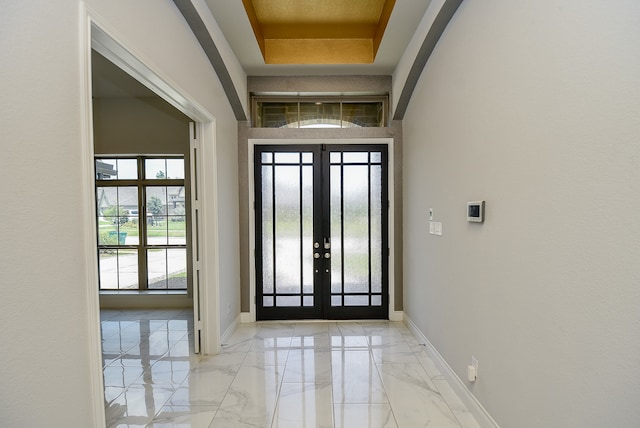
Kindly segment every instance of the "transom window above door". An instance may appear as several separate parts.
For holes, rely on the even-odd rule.
[[[95,159],[97,231],[98,245],[99,281],[101,290],[186,290],[188,286],[188,250],[189,200],[185,183],[185,166],[183,157],[137,157],[112,158],[100,157]]]
[[[252,108],[253,126],[261,128],[343,128],[366,127],[387,127],[387,96],[355,97],[350,98],[342,97],[288,97],[252,96]]]

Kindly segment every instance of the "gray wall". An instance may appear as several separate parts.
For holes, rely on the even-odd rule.
[[[640,54],[640,3],[633,1],[550,1],[522,2],[491,0],[463,2],[424,70],[404,120],[404,273],[405,311],[463,380],[472,355],[479,359],[479,380],[467,386],[502,427],[640,427],[640,262],[640,192]],[[468,224],[465,217],[466,201],[486,199],[486,223]],[[428,234],[428,208],[434,208],[435,220],[443,222],[443,237]]]
[[[132,155],[155,154],[173,154],[186,156],[185,163],[188,168],[189,142],[189,125],[190,119],[160,98],[96,98],[93,103],[94,137],[95,154],[128,154]]]

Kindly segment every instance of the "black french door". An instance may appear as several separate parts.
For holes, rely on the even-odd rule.
[[[388,319],[388,226],[387,145],[326,145],[255,145],[256,291],[257,319]]]

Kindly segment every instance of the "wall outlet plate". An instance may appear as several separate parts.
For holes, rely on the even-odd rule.
[[[476,378],[478,375],[478,361],[473,355],[471,359],[471,365],[475,368],[475,372]]]

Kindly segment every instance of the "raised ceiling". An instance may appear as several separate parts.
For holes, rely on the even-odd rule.
[[[266,64],[368,64],[373,63],[396,0],[305,0],[243,0],[244,7]]]
[[[426,11],[431,0],[404,0],[400,1],[370,0],[253,0],[233,1],[205,0],[207,6],[245,72],[249,75],[391,75]],[[339,42],[334,42],[334,47],[329,49],[327,41],[333,39],[349,44],[367,43],[372,61],[364,62],[361,58],[355,61],[349,49],[337,47]],[[286,45],[287,60],[267,62],[263,53],[267,40]],[[314,40],[310,35],[314,35],[316,47],[296,47],[306,40]],[[250,18],[243,3],[249,3],[256,16]],[[259,37],[255,36],[256,21],[258,25]],[[259,24],[258,15],[263,15],[263,23]],[[350,52],[349,57],[345,58],[344,52]],[[266,41],[261,47],[261,38]],[[379,25],[386,20],[386,25]],[[342,59],[335,59],[342,54]],[[374,30],[376,35],[370,36]]]

